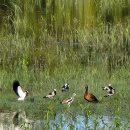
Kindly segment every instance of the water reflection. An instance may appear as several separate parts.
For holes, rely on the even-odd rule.
[[[33,121],[28,119],[26,116],[26,115],[25,111],[21,112],[13,112],[7,113],[9,112],[5,113],[0,113],[0,130],[22,130],[26,128],[31,129],[32,129],[32,125],[31,125]]]
[[[59,114],[55,120],[51,121],[50,122],[50,128],[54,130],[55,129],[57,128],[53,126],[57,126],[57,125],[64,130],[69,130],[71,126],[74,130],[87,130],[85,129],[90,130],[96,129],[100,130],[105,129],[105,130],[118,129],[116,128],[121,129],[126,129],[130,128],[130,124],[129,121],[126,120],[121,118],[120,119],[115,117],[108,116],[92,115],[86,117],[84,116],[78,115],[74,120],[72,117],[65,115],[63,115]],[[59,122],[59,117],[60,119],[62,116],[62,118]],[[61,124],[62,121],[62,126]]]
[[[11,113],[0,113],[0,130],[21,130],[25,129],[34,130],[42,130],[44,129],[55,130],[59,129],[64,130],[71,130],[69,129],[78,130],[90,130],[97,129],[95,130],[100,130],[123,129],[128,129],[130,128],[130,124],[128,120],[123,119],[112,116],[108,116],[92,115],[86,116],[67,113],[59,113],[53,118],[49,119],[48,123],[45,119],[34,120],[30,120],[27,116],[25,112],[13,112]]]

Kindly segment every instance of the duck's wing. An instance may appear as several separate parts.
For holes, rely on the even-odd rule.
[[[20,98],[21,97],[25,97],[25,94],[20,86],[18,86],[17,91],[17,92]]]
[[[69,89],[69,86],[65,87],[68,89]]]
[[[71,98],[65,99],[62,101],[62,104],[68,103],[72,101],[73,100],[72,97]]]
[[[18,90],[18,86],[13,86],[13,89],[16,95],[19,97]]]
[[[91,102],[94,101],[98,102],[98,99],[91,93],[86,94],[88,95],[84,94],[84,99]]]
[[[111,91],[113,88],[112,86],[108,86]]]
[[[44,98],[52,98],[54,96],[53,92],[50,92],[49,94],[43,97]]]
[[[98,102],[98,100],[95,95],[92,94],[91,96],[93,96],[90,98],[93,98],[93,101]]]
[[[71,98],[68,98],[67,101],[68,103],[72,101],[73,100],[72,96]]]
[[[20,86],[20,84],[18,80],[15,80],[13,83],[13,89],[15,93],[18,97],[21,97],[22,96],[24,92],[22,90]]]
[[[53,92],[51,92],[47,95],[53,95]]]

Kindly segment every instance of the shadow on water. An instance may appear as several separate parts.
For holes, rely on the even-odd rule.
[[[83,116],[85,115],[72,115],[68,113],[60,113],[56,114],[54,118],[49,118],[48,124],[47,121],[44,119],[31,119],[28,117],[27,116],[25,111],[21,112],[16,112],[4,113],[0,113],[0,130],[26,130],[24,129],[31,130],[41,130],[46,129],[55,130],[59,129],[66,130],[74,129],[72,130],[91,130],[98,129],[102,130],[121,129],[130,129],[130,125],[129,121],[123,118],[114,117],[114,116],[95,115]]]
[[[0,113],[0,130],[22,130],[27,128],[28,129],[32,129],[32,126],[33,120],[28,119],[26,115],[26,112],[24,111],[22,112],[14,112]]]

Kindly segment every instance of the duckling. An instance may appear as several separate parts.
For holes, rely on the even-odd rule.
[[[23,92],[23,91],[20,85],[19,81],[15,80],[13,83],[13,89],[15,93],[18,97],[19,102],[20,101],[23,101],[25,98],[25,96],[26,98],[29,93],[28,91]]]
[[[111,96],[115,94],[115,90],[110,83],[109,85],[108,83],[108,86],[103,87],[103,90],[106,90],[107,94],[108,95],[103,96],[106,97]]]
[[[47,95],[42,98],[48,98],[52,99],[56,94],[56,89],[55,89]]]
[[[60,103],[63,104],[67,104],[70,108],[71,103],[74,101],[74,97],[77,95],[74,93],[73,93],[72,97],[68,98],[69,99],[65,99]]]
[[[69,87],[70,88],[68,83],[65,83],[62,87],[62,92],[66,92],[69,91]]]
[[[90,102],[98,102],[98,100],[92,93],[88,92],[88,86],[87,84],[85,88],[86,90],[84,94],[84,99]]]

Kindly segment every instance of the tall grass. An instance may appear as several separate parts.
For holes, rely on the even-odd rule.
[[[130,16],[130,2],[127,0],[122,0],[108,1],[102,0],[98,1],[86,0],[63,0],[65,1],[59,0],[32,0],[24,1],[18,0],[11,0],[7,1],[2,1],[0,6],[2,16],[0,21],[1,25],[0,40],[1,38],[0,46],[1,50],[0,52],[1,56],[0,61],[0,68],[8,71],[13,70],[17,67],[23,67],[27,69],[36,71],[39,70],[48,70],[50,74],[56,69],[62,66],[63,68],[70,65],[76,66],[78,65],[84,68],[88,66],[102,66],[108,73],[111,77],[113,70],[120,68],[129,64],[130,53],[130,36],[129,38],[130,28],[129,22]]]

